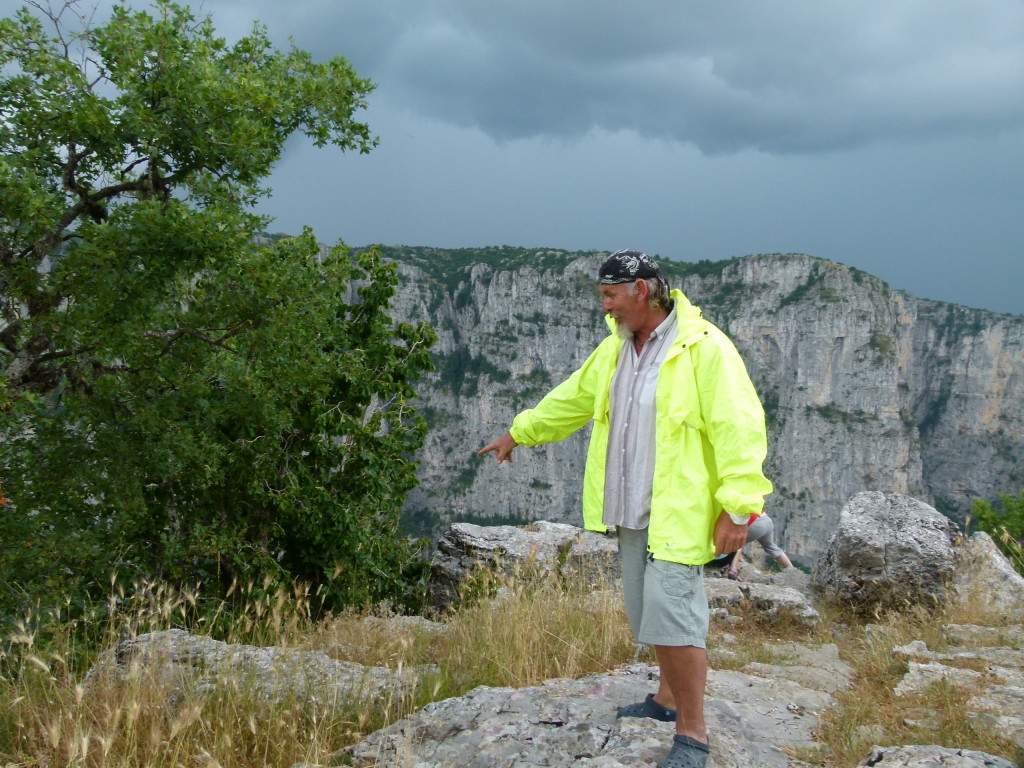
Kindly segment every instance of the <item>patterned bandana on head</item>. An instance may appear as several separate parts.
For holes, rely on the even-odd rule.
[[[644,253],[634,250],[625,249],[612,254],[601,266],[599,272],[599,282],[603,285],[613,285],[651,278],[656,278],[665,283],[659,268],[651,258]]]

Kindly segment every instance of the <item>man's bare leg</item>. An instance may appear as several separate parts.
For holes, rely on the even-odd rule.
[[[656,703],[677,711],[676,732],[706,744],[708,740],[706,732],[703,703],[707,676],[707,657],[705,649],[692,646],[670,646],[654,645],[660,671],[659,692],[654,696]]]

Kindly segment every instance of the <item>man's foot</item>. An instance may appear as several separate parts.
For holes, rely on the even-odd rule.
[[[625,717],[650,718],[664,722],[674,722],[676,719],[676,711],[661,705],[654,700],[654,694],[648,694],[644,701],[624,706],[618,710],[617,717],[621,718]]]
[[[678,734],[674,736],[672,747],[665,760],[660,764],[659,768],[704,768],[709,758],[709,745],[683,735]]]

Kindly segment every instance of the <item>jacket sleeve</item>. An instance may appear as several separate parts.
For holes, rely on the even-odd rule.
[[[764,410],[741,357],[731,341],[713,325],[709,337],[691,349],[695,359],[695,375],[699,392],[701,412],[710,446],[710,456],[719,485],[714,495],[722,509],[738,515],[759,515],[764,508],[764,498],[773,491],[773,486],[763,473],[763,464],[767,454],[767,437]]]
[[[607,388],[606,375],[601,374],[608,366],[600,364],[604,356],[615,353],[608,345],[603,343],[597,347],[584,364],[567,379],[552,390],[532,409],[525,410],[515,417],[510,432],[517,443],[528,446],[559,441],[566,438],[585,425],[593,418],[601,387]]]

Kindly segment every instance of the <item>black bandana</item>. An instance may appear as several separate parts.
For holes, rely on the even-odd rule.
[[[625,249],[612,254],[601,266],[599,270],[599,282],[603,285],[612,285],[636,281],[641,279],[656,278],[665,282],[658,267],[652,259],[644,253],[634,250]]]

